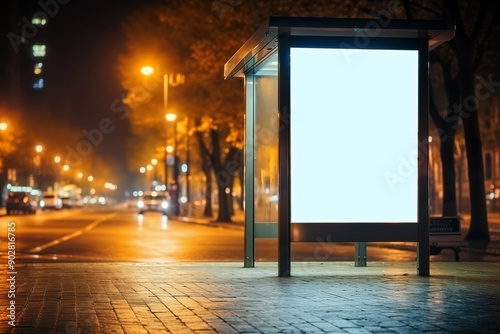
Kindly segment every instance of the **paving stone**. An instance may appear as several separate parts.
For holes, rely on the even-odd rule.
[[[9,326],[6,321],[0,322],[0,333],[169,333],[392,333],[497,333],[500,326],[500,266],[489,263],[432,263],[431,278],[416,277],[413,263],[374,263],[365,268],[356,268],[350,263],[301,263],[293,267],[293,277],[277,278],[275,263],[263,263],[255,268],[242,268],[240,263],[169,263],[165,264],[145,263],[59,263],[29,264],[19,270],[16,279],[19,288],[16,298],[16,327]],[[6,319],[6,300],[0,300],[0,314]],[[0,294],[5,295],[8,290],[0,284]],[[5,271],[0,271],[0,279],[5,279]]]

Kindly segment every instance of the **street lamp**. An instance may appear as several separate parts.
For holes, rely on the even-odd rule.
[[[166,120],[169,122],[175,122],[176,118],[177,120],[177,115],[174,113],[167,113],[165,116]]]
[[[141,68],[141,73],[142,73],[147,76],[151,75],[154,71],[154,68],[150,66],[145,66]]]
[[[33,180],[33,186],[35,186],[41,189],[43,185],[42,184],[42,161],[41,154],[43,150],[43,146],[41,145],[35,145],[35,150],[37,154],[33,157],[33,165],[34,169]]]
[[[164,85],[163,98],[164,102],[163,109],[166,118],[168,122],[175,122],[177,116],[172,113],[167,113],[168,109],[168,88],[169,84],[176,86],[184,83],[184,76],[181,74],[176,74],[169,77],[169,74],[165,73],[163,77],[163,87]],[[174,189],[175,193],[173,199],[173,203],[177,214],[179,213],[178,204],[178,172],[177,168],[176,143],[176,126],[174,126]],[[168,187],[168,169],[167,152],[165,149],[164,154],[164,179],[165,187]],[[141,73],[148,76],[154,73],[155,69],[150,66],[145,66],[141,68]],[[169,146],[168,145],[167,138],[167,126],[165,126],[165,147]]]
[[[179,194],[178,177],[179,175],[177,155],[177,122],[176,124],[177,115],[174,113],[166,113],[165,117],[167,121],[173,123],[174,127],[174,141],[173,154],[174,158],[173,169],[173,189],[172,203],[176,214],[179,214]]]
[[[5,131],[8,127],[7,123],[3,122],[1,123],[0,124],[0,131]]]
[[[163,79],[163,84],[164,88],[163,93],[163,110],[165,114],[167,112],[168,102],[168,91],[169,79],[168,74],[164,74]],[[164,183],[167,188],[168,182],[168,169],[167,156],[167,152],[164,152]],[[148,76],[154,73],[154,68],[150,66],[145,66],[141,68],[141,73],[144,75]],[[165,126],[165,148],[167,145],[167,131]]]
[[[173,183],[174,187],[177,187],[178,180],[177,159],[177,125],[175,122],[178,116],[174,113],[167,113],[165,116],[167,122],[173,123],[174,127],[174,144],[173,149],[171,146],[167,146],[166,150],[170,153],[174,152],[173,153],[174,158],[173,169]]]

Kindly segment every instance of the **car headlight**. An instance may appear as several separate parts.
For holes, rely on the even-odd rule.
[[[161,203],[163,204],[161,205],[163,209],[164,207],[164,209],[168,208],[168,202],[165,201]]]
[[[144,202],[142,201],[138,201],[137,205],[138,205],[139,208],[143,208],[144,206]]]

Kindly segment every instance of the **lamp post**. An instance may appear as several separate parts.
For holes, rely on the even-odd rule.
[[[54,162],[52,166],[53,166],[54,173],[55,173],[53,185],[54,190],[58,191],[57,190],[59,187],[59,182],[63,181],[62,180],[61,177],[60,164],[62,160],[60,156],[56,155],[53,160]]]
[[[179,170],[178,170],[177,147],[177,122],[176,124],[177,115],[174,113],[166,113],[165,117],[167,121],[173,123],[174,127],[174,141],[173,154],[174,158],[173,167],[173,183],[171,189],[173,194],[171,194],[172,200],[172,204],[174,208],[174,212],[177,216],[180,212],[179,207],[179,201],[178,197],[179,193],[178,178]]]
[[[184,76],[181,74],[174,74],[170,76],[166,72],[163,76],[163,111],[168,122],[176,122],[175,121],[177,117],[174,113],[168,113],[168,85],[176,86],[184,83]],[[178,164],[176,151],[177,147],[176,124],[174,123],[174,154],[173,185],[174,189],[173,203],[175,214],[179,214],[178,201],[178,170],[177,166]],[[164,179],[165,187],[168,187],[169,182],[168,175],[168,163],[167,159],[168,155],[166,149],[168,147],[167,126],[165,124],[165,140],[164,163],[164,173],[165,177]],[[148,76],[154,73],[155,69],[150,66],[145,66],[141,68],[141,73]]]
[[[43,150],[44,149],[42,145],[36,145],[35,148],[36,154],[33,159],[34,170],[33,179],[33,186],[42,189],[42,161],[41,154]]]
[[[168,74],[164,74],[163,79],[163,111],[165,115],[167,113],[168,103],[168,91],[169,79]],[[167,188],[168,186],[168,170],[167,153],[164,149],[164,183]],[[150,66],[145,66],[141,68],[141,73],[144,75],[149,76],[154,73],[154,68]],[[165,125],[165,150],[168,144],[167,141],[168,138],[167,135],[167,128]]]
[[[158,160],[155,158],[154,157],[151,161],[151,165],[152,165],[154,170],[153,177],[153,182],[157,184],[158,184],[158,180],[157,169],[156,167],[158,163]]]

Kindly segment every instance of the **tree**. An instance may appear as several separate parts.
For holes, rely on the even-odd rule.
[[[455,52],[460,70],[461,109],[460,114],[464,129],[470,190],[471,212],[471,219],[470,228],[466,238],[478,240],[489,240],[488,219],[486,209],[483,156],[478,113],[479,100],[476,94],[476,72],[480,64],[485,50],[493,37],[499,32],[498,23],[500,16],[500,3],[484,0],[480,1],[478,10],[473,23],[465,22],[458,0],[450,0],[449,5],[450,14],[456,19],[456,35],[451,44]],[[468,11],[466,18],[470,16],[470,11]],[[470,23],[471,28],[467,27],[467,23]]]
[[[446,52],[434,51],[430,57],[433,67],[434,77],[437,71],[442,78],[441,83],[441,87],[443,88],[447,103],[444,109],[444,113],[442,116],[437,101],[438,100],[437,93],[438,87],[431,85],[430,90],[429,112],[432,120],[436,126],[440,144],[440,154],[442,165],[443,193],[443,201],[442,216],[457,216],[456,192],[455,153],[455,137],[460,124],[460,117],[457,107],[460,103],[459,86],[459,76],[453,73],[453,61]],[[439,69],[435,68],[439,65]]]
[[[447,97],[448,105],[443,116],[439,114],[437,106],[435,102],[436,94],[431,91],[432,102],[430,106],[431,117],[439,131],[444,184],[443,214],[456,214],[455,176],[453,153],[454,140],[459,118],[463,125],[467,159],[470,195],[471,221],[467,239],[489,240],[488,220],[486,211],[486,207],[483,158],[478,109],[480,98],[476,90],[478,70],[483,66],[483,57],[494,49],[498,50],[498,43],[495,43],[495,37],[499,30],[500,4],[494,1],[482,0],[474,3],[460,0],[447,0],[443,2],[441,8],[426,0],[404,0],[404,7],[409,18],[415,17],[414,13],[418,13],[424,17],[445,18],[455,19],[456,25],[456,34],[453,40],[448,43],[448,48],[439,50],[431,55],[432,62],[440,67]]]
[[[129,91],[127,102],[133,101],[131,92],[138,83],[138,79],[133,80],[134,75],[127,72],[146,53],[155,53],[164,62],[170,62],[171,67],[185,75],[185,84],[176,88],[176,96],[168,101],[174,101],[181,110],[196,122],[196,139],[200,148],[202,168],[206,175],[207,185],[207,205],[210,205],[209,195],[212,176],[216,178],[219,207],[217,217],[217,221],[230,221],[232,206],[232,189],[235,176],[241,173],[244,104],[243,103],[243,83],[237,85],[237,79],[223,80],[222,71],[225,63],[265,20],[269,16],[324,16],[339,17],[365,15],[359,12],[359,1],[356,5],[338,0],[302,1],[283,0],[277,1],[243,1],[221,0],[211,1],[191,0],[179,1],[160,2],[148,7],[127,21],[125,28],[128,44],[128,52],[122,63],[123,86]],[[152,107],[137,105],[131,111],[132,128],[146,128],[147,124],[132,115],[144,114],[146,109],[151,110],[147,117],[162,109],[160,102],[149,96],[145,99]],[[207,207],[206,213],[211,214],[211,208]]]
[[[443,194],[443,199],[442,216],[457,216],[456,192],[455,153],[455,139],[457,131],[460,125],[460,117],[457,106],[460,104],[460,95],[458,71],[455,56],[449,46],[446,44],[430,52],[430,64],[429,111],[432,121],[436,127],[440,149],[439,149],[442,166]],[[445,8],[440,8],[432,3],[428,3],[424,1],[413,4],[408,0],[403,2],[407,19],[413,19],[416,11],[427,16],[435,14],[440,19]]]

